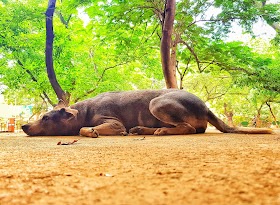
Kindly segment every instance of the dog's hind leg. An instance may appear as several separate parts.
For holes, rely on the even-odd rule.
[[[152,128],[141,126],[138,126],[134,127],[129,130],[129,134],[136,135],[153,135],[154,133],[158,128]]]
[[[193,126],[188,123],[175,123],[169,122],[176,125],[173,126],[175,127],[165,127],[157,128],[154,133],[154,135],[178,135],[189,134],[193,134],[197,133],[197,131]]]
[[[156,128],[151,128],[142,126],[138,126],[134,127],[129,130],[129,134],[134,135],[174,135],[185,134],[196,133],[196,129],[190,125],[186,123],[185,124],[181,124],[176,126],[177,127],[172,127],[166,128],[168,127]]]
[[[154,135],[172,135],[189,134],[193,134],[198,132],[195,127],[199,127],[200,133],[202,128],[206,128],[207,124],[207,120],[199,120],[197,116],[185,106],[182,103],[178,98],[171,96],[171,97],[164,95],[156,98],[151,101],[149,108],[151,113],[159,120],[167,124],[174,126],[175,127],[166,127],[158,128],[154,133]]]
[[[154,133],[154,135],[175,135],[190,134],[194,134],[196,133],[196,129],[194,127],[187,123],[183,123],[185,124],[179,124],[175,126],[177,127],[167,128],[166,127],[158,128]]]

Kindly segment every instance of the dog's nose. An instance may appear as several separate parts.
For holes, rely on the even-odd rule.
[[[30,126],[27,124],[26,124],[22,126],[22,129],[25,133],[29,128]]]

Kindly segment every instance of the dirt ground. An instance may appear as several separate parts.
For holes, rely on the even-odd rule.
[[[21,133],[7,134],[0,134],[0,205],[41,204],[39,205],[52,204],[56,205],[63,204],[85,205],[96,204],[134,204],[171,205],[184,204],[225,204],[229,205],[248,204],[265,204],[269,205],[280,204],[280,131],[273,135],[248,135],[224,134],[209,130],[206,134],[182,136],[147,136],[143,138],[139,136],[87,138],[77,136],[65,137],[27,137]],[[57,145],[58,141],[67,142],[75,139],[80,139],[77,143],[70,145]]]

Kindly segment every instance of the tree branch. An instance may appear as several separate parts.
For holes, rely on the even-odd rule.
[[[56,10],[55,13],[59,16],[60,20],[65,26],[67,28],[68,28],[69,22],[72,16],[72,15],[71,13],[66,21],[61,12]]]
[[[214,58],[212,61],[207,64],[204,68],[201,68],[202,73],[206,68],[207,68],[214,63]],[[201,61],[200,63],[202,63]]]
[[[37,83],[38,82],[34,75],[32,74],[30,70],[26,69],[23,65],[23,63],[19,60],[17,60],[17,62],[21,67],[23,69],[28,73],[32,80],[33,81]],[[52,105],[53,107],[54,105],[54,104],[49,97],[45,91],[42,91],[42,95],[43,95],[46,100],[47,98],[48,103]],[[40,97],[42,98],[41,94]]]
[[[101,74],[99,78],[96,83],[95,87],[92,89],[85,92],[85,94],[83,94],[83,95],[79,97],[74,100],[76,102],[80,101],[83,97],[85,97],[90,94],[94,92],[98,87],[104,76],[107,70],[109,70],[117,67],[123,65],[127,64],[129,62],[123,62],[125,63],[121,63],[108,67],[104,68],[104,69]]]
[[[237,20],[241,20],[243,18],[227,18],[223,19],[204,19],[196,20],[191,23],[187,26],[188,28],[197,23],[202,22],[225,22]]]
[[[186,42],[181,39],[180,38],[180,42],[184,44],[186,46],[187,46],[188,49],[192,54],[196,62],[198,70],[201,72],[202,72],[200,65],[200,61],[197,55],[192,47]]]

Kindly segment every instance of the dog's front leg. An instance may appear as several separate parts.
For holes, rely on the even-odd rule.
[[[123,125],[123,124],[117,121],[109,121],[94,127],[84,127],[80,129],[80,135],[88,137],[97,137],[100,135],[127,135],[126,129]]]
[[[82,127],[80,130],[80,135],[83,136],[87,137],[96,138],[100,135],[99,134],[94,128],[95,127]]]

